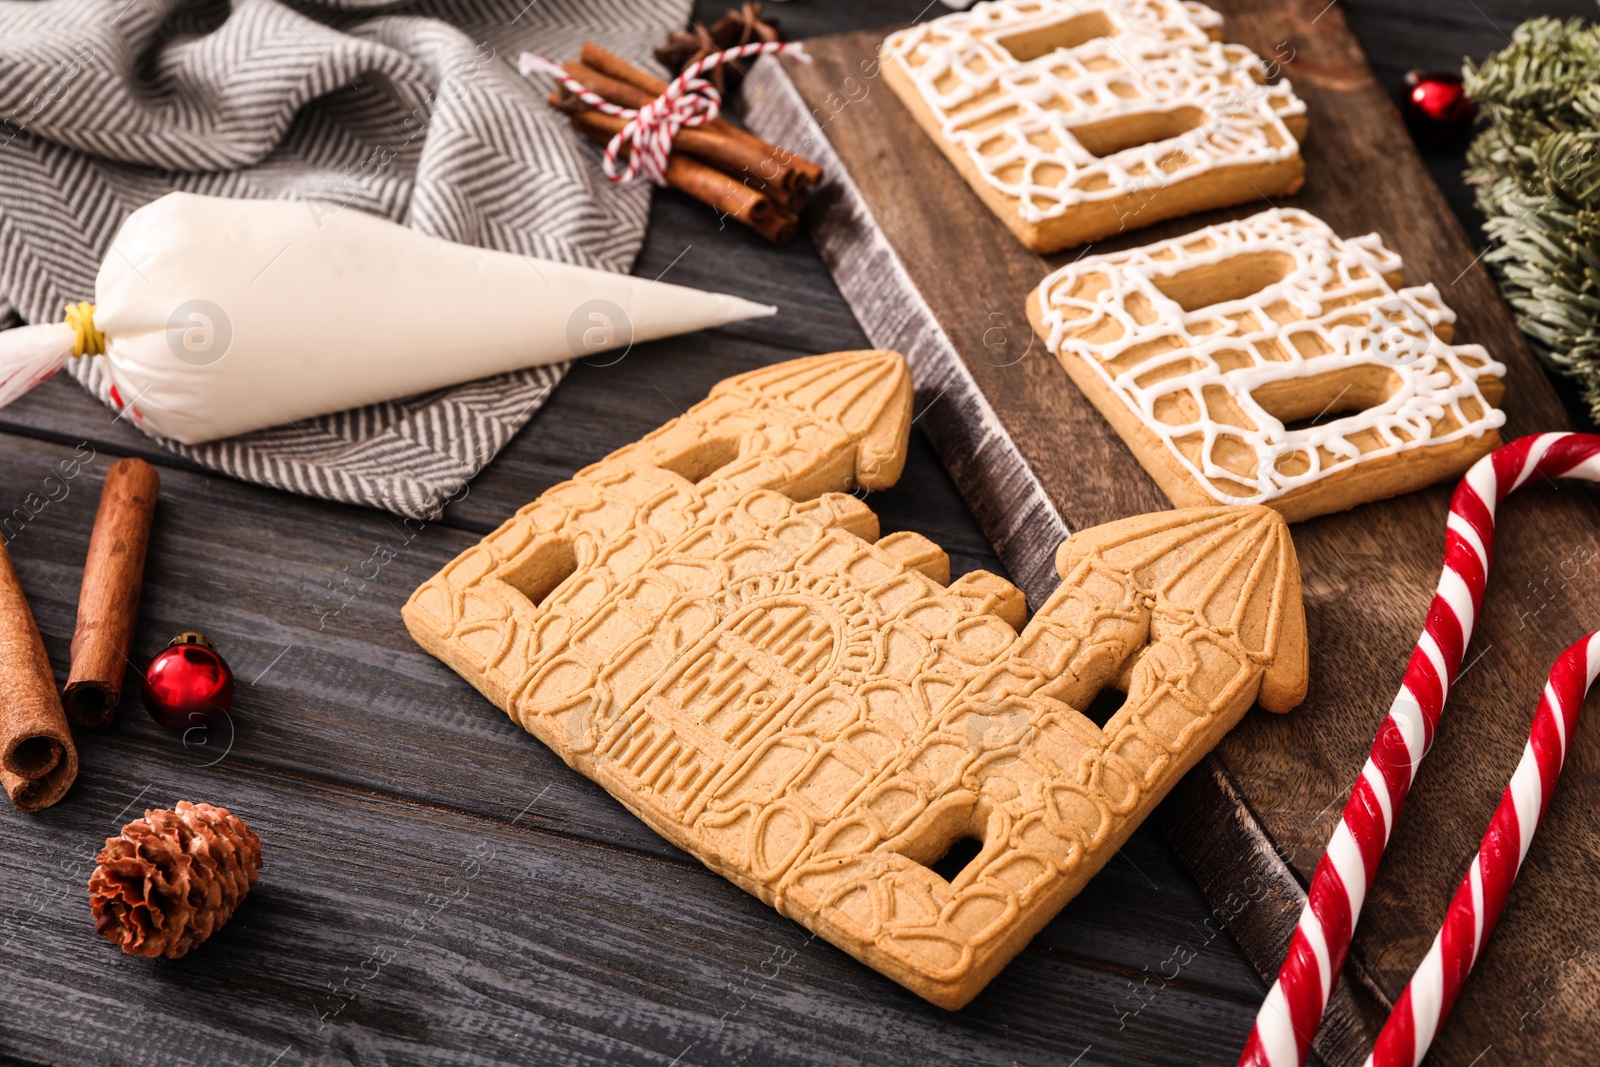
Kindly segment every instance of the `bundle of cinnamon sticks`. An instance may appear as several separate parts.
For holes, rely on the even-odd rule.
[[[720,117],[699,127],[687,127],[678,132],[666,170],[667,183],[755,230],[769,240],[780,245],[794,237],[806,200],[824,176],[819,165],[762,139]],[[563,64],[567,75],[593,93],[621,107],[639,109],[666,91],[668,83],[592,42],[583,43],[580,61]],[[568,115],[575,129],[599,143],[606,143],[626,125],[627,120],[600,112],[559,86],[550,96],[550,104]]]

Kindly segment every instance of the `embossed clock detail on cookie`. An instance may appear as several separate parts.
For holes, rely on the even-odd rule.
[[[995,0],[890,34],[881,49],[888,83],[969,184],[1031,250],[1047,253],[1176,216],[1299,190],[1305,174],[1298,144],[1306,132],[1305,107],[1285,79],[1269,85],[1267,67],[1248,47],[1220,43],[1222,16],[1198,3],[1175,0]]]
[[[847,490],[891,486],[902,470],[911,418],[911,380],[903,358],[892,352],[849,352],[798,360],[726,380],[683,416],[553,488],[417,589],[403,611],[412,635],[546,744],[667,838],[743,888],[932,1002],[952,1009],[965,1003],[1096,873],[1167,791],[1253,704],[1285,712],[1305,695],[1306,641],[1295,552],[1283,519],[1271,509],[1214,507],[1135,517],[1077,533],[1057,553],[1061,585],[1026,626],[1023,595],[1003,578],[977,571],[951,581],[946,553],[915,532],[879,536],[877,516]],[[1106,688],[1128,694],[1102,726],[1081,712]],[[964,839],[975,853],[958,871],[939,861]]]
[[[1478,345],[1451,345],[1455,317],[1432,284],[1402,288],[1401,261],[1375,234],[1342,240],[1322,221],[1301,210],[1277,209],[1129,251],[1085,257],[1049,275],[1029,297],[1028,318],[1075,382],[1120,434],[1173,504],[1267,504],[1294,521],[1409,491],[1458,475],[1498,445],[1505,368]]]

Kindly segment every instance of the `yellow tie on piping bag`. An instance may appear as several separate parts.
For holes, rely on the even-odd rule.
[[[171,193],[131,214],[114,239],[97,278],[95,303],[68,306],[65,322],[0,331],[0,407],[18,397],[75,357],[104,359],[116,391],[139,426],[154,435],[194,444],[511,371],[774,313],[776,309],[726,295],[448,242],[357,211],[319,202],[235,200]]]
[[[63,323],[74,330],[74,349],[72,353],[73,358],[103,354],[105,350],[105,337],[95,326],[93,318],[95,308],[93,304],[85,302],[67,305],[64,311]]]

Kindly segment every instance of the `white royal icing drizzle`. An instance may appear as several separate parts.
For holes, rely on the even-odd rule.
[[[966,154],[990,185],[1018,200],[1017,212],[1030,223],[1059,216],[1078,204],[1136,194],[1156,195],[1162,186],[1224,166],[1283,162],[1298,155],[1298,145],[1281,118],[1306,111],[1286,80],[1267,86],[1262,61],[1246,47],[1212,42],[1205,30],[1221,26],[1221,16],[1199,3],[1164,0],[995,0],[894,33],[885,40],[884,54],[899,61],[940,123],[944,136]],[[1198,109],[1204,121],[1186,133],[1096,157],[1070,131],[1076,126],[1178,109]],[[1036,28],[1087,17],[1107,23],[1112,33],[1026,61],[1019,61],[999,42]],[[971,102],[993,89],[999,92],[975,105]]]
[[[1342,240],[1322,221],[1299,209],[1274,209],[1243,220],[1208,227],[1175,239],[1117,253],[1085,257],[1046,276],[1037,291],[1049,349],[1088,364],[1216,500],[1230,504],[1262,503],[1354,464],[1482,434],[1503,425],[1506,417],[1484,398],[1478,379],[1504,376],[1506,369],[1478,345],[1448,345],[1435,336],[1435,327],[1456,320],[1432,284],[1395,290],[1384,278],[1402,265],[1377,234]],[[1390,396],[1371,407],[1290,432],[1251,395],[1269,383],[1317,376],[1363,365],[1381,365],[1400,379]],[[1284,253],[1295,261],[1287,276],[1253,294],[1187,312],[1154,282],[1245,253]],[[1212,460],[1220,438],[1239,440],[1255,452],[1254,476],[1243,475]],[[1223,424],[1208,416],[1207,388],[1223,388],[1256,429]],[[1165,423],[1155,412],[1163,396],[1186,392],[1203,415],[1191,422]],[[1107,365],[1133,347],[1176,336],[1178,348],[1151,354],[1114,374]],[[1067,335],[1103,326],[1109,318],[1122,328],[1115,341],[1090,342]],[[1101,274],[1110,284],[1085,300],[1069,297],[1080,278]],[[1292,338],[1299,331],[1312,331],[1331,351],[1307,357]],[[1162,367],[1189,359],[1199,366],[1141,386],[1138,381]],[[1281,325],[1263,309],[1282,301],[1304,318]],[[1220,352],[1247,355],[1249,364],[1224,370],[1214,356]],[[1176,444],[1196,435],[1202,439],[1198,466]],[[1306,470],[1290,475],[1279,470],[1296,451],[1305,457]],[[1249,331],[1225,316],[1251,313],[1261,328]],[[1136,293],[1149,303],[1138,322],[1128,305]],[[1218,478],[1250,490],[1241,496],[1213,484]],[[1482,414],[1470,420],[1462,404],[1474,400]]]

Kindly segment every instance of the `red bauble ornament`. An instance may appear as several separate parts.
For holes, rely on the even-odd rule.
[[[194,727],[207,725],[222,717],[231,706],[234,694],[234,682],[231,670],[206,636],[195,632],[186,632],[172,639],[166,648],[155,656],[145,673],[142,693],[146,709],[157,722],[168,729],[182,732]]]
[[[1429,141],[1440,142],[1458,138],[1469,129],[1475,112],[1475,105],[1465,92],[1461,75],[1450,71],[1433,71],[1413,70],[1405,75],[1401,114],[1415,137]]]

